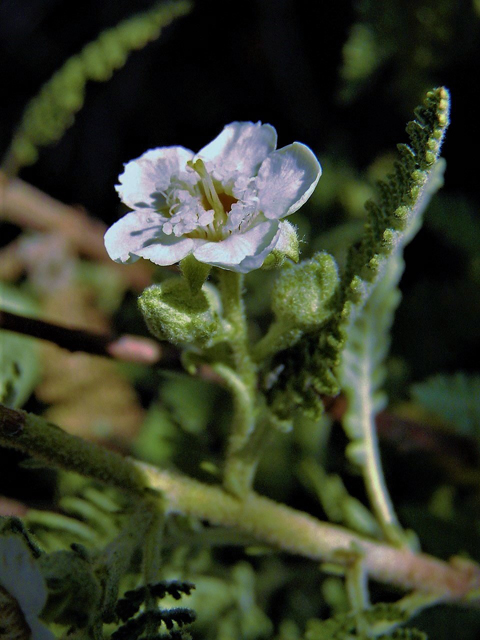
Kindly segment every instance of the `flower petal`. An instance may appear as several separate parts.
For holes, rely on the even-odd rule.
[[[104,239],[106,249],[110,257],[117,262],[125,264],[134,262],[141,257],[148,259],[159,265],[170,265],[179,261],[191,252],[196,244],[206,242],[202,240],[195,240],[182,236],[168,235],[162,232],[163,222],[166,220],[157,214],[140,210],[131,212],[127,214],[108,229]]]
[[[311,195],[321,175],[321,166],[312,151],[304,144],[294,142],[294,143],[271,153],[262,164],[257,176],[256,185],[258,190],[259,208],[267,218],[274,218],[279,219],[291,214],[302,206]]]
[[[10,595],[16,599],[27,620],[31,617],[35,617],[39,615],[47,599],[47,592],[45,582],[38,566],[35,562],[28,549],[20,538],[12,535],[1,537],[0,548],[0,584]]]
[[[180,146],[155,148],[148,151],[138,158],[127,163],[124,171],[119,177],[120,184],[115,187],[123,203],[134,209],[140,207],[154,208],[159,198],[163,200],[162,193],[167,187],[173,174],[185,169],[186,161],[193,159],[193,152]]]
[[[135,262],[139,256],[138,252],[147,245],[155,241],[161,235],[163,236],[162,228],[163,218],[157,214],[153,213],[149,210],[139,210],[128,213],[110,227],[105,234],[104,240],[106,249],[111,259],[124,264]]]
[[[234,122],[224,127],[221,133],[211,142],[199,151],[196,157],[212,162],[219,173],[225,178],[237,171],[249,177],[255,176],[261,164],[265,159],[276,147],[277,137],[276,130],[271,125],[251,122]]]
[[[244,233],[231,234],[227,239],[217,242],[209,242],[194,248],[193,254],[196,259],[202,262],[241,273],[246,273],[260,267],[268,254],[275,248],[280,232],[278,222],[268,220],[257,224]]]
[[[191,253],[195,246],[202,244],[207,241],[188,238],[186,237],[161,234],[155,242],[137,251],[137,255],[147,259],[160,266],[167,266],[179,262],[190,253]]]

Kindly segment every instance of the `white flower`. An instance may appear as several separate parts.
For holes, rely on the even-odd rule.
[[[259,268],[269,253],[282,244],[282,236],[287,233],[287,223],[280,221],[301,207],[312,193],[321,174],[321,168],[315,156],[307,146],[297,142],[276,150],[277,131],[266,123],[234,122],[226,126],[222,132],[196,155],[190,150],[177,146],[152,149],[127,164],[116,188],[123,202],[133,210],[109,228],[105,236],[105,246],[111,258],[117,262],[128,263],[144,257],[159,265],[171,265],[191,254],[200,262],[243,273]]]
[[[36,563],[25,544],[17,535],[0,536],[0,638],[7,638],[11,640],[56,640],[53,634],[39,619],[39,615],[46,603],[47,593],[45,582]]]

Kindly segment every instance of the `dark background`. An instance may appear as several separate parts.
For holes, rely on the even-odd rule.
[[[447,188],[475,194],[477,171],[468,163],[479,136],[474,107],[475,83],[479,71],[478,25],[469,2],[357,2],[338,0],[334,3],[308,0],[247,0],[237,3],[204,0],[197,3],[192,13],[166,29],[157,41],[135,53],[107,84],[88,83],[86,102],[75,123],[56,147],[43,150],[37,166],[24,170],[21,176],[61,199],[82,204],[108,222],[117,218],[114,184],[123,163],[154,146],[180,144],[196,150],[213,138],[225,124],[234,120],[270,121],[278,129],[280,146],[297,139],[310,145],[321,159],[326,150],[341,155],[345,152],[361,170],[379,154],[405,139],[403,127],[426,90],[442,83],[452,91],[452,125],[443,152],[449,163]],[[5,149],[26,103],[63,62],[104,29],[153,4],[144,0],[90,1],[75,3],[65,0],[2,0],[0,7],[0,69],[3,98],[0,104],[0,149]],[[362,18],[377,20],[376,28],[381,30],[391,4],[407,22],[386,26],[380,37],[390,38],[394,54],[365,84],[354,100],[347,104],[340,99],[342,50],[352,24]],[[450,30],[446,37],[437,39],[429,65],[412,63],[411,57],[422,43],[421,23],[405,29],[423,4],[435,12],[445,4],[454,8],[442,16],[430,15],[430,22],[445,20]],[[427,35],[423,44],[430,46]]]

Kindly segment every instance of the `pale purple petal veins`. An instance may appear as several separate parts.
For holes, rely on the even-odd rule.
[[[229,125],[208,145],[195,156],[191,151],[182,147],[165,147],[151,150],[126,165],[117,190],[123,201],[134,210],[112,226],[105,235],[105,244],[110,257],[118,262],[128,263],[144,257],[159,265],[169,265],[179,262],[191,252],[201,262],[243,273],[259,268],[272,250],[283,247],[293,255],[285,225],[280,219],[296,211],[311,195],[321,174],[321,167],[309,148],[297,142],[275,152],[277,132],[270,125],[250,122],[234,122]],[[202,159],[195,168],[186,162]],[[209,228],[215,226],[215,233]]]
[[[308,146],[295,142],[270,154],[261,165],[256,181],[256,185],[258,190],[259,208],[267,218],[272,218],[280,219],[296,211],[303,205],[313,192],[321,175],[321,167],[317,159]]]
[[[280,233],[278,221],[268,220],[251,227],[247,232],[233,234],[224,240],[217,242],[207,242],[193,250],[194,257],[201,262],[243,273],[259,268],[269,253],[275,248]]]
[[[277,137],[276,130],[271,125],[251,122],[234,122],[224,127],[221,133],[211,142],[199,151],[196,157],[212,162],[217,172],[225,177],[230,176],[236,171],[249,177],[256,175],[258,169],[267,156],[276,148]]]
[[[192,151],[180,146],[155,148],[148,151],[138,158],[127,163],[124,171],[119,177],[120,184],[115,187],[122,201],[131,208],[149,208],[154,209],[164,202],[163,192],[168,186],[172,176],[185,169],[187,161],[192,159],[194,155]]]
[[[124,264],[135,262],[139,256],[139,251],[153,242],[156,242],[159,237],[163,237],[162,227],[165,219],[156,214],[142,210],[139,210],[128,213],[110,227],[106,232],[104,240],[106,249],[111,259]]]
[[[176,237],[172,235],[167,235],[163,234],[159,236],[150,244],[137,251],[139,257],[145,258],[158,265],[162,266],[166,266],[178,263],[195,249],[194,248],[206,242],[205,240],[194,239],[183,237]]]

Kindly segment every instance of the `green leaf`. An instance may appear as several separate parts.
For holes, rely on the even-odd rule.
[[[452,375],[438,375],[416,384],[411,387],[411,395],[415,401],[428,411],[448,422],[461,434],[475,437],[480,445],[480,375],[470,375],[462,372],[458,372]]]
[[[0,402],[12,408],[18,408],[22,406],[31,394],[37,383],[40,374],[39,351],[39,345],[34,339],[20,335],[10,331],[0,330]],[[31,315],[35,313],[36,307],[31,298],[12,286],[0,282],[0,309],[16,313],[26,313]]]
[[[152,404],[143,423],[140,433],[137,437],[134,446],[134,455],[147,462],[160,466],[164,466],[169,463],[173,459],[178,438],[178,428],[168,411],[164,408],[157,404]]]
[[[202,380],[185,375],[170,375],[163,383],[161,387],[161,398],[164,404],[170,409],[172,417],[185,432],[198,435],[205,430],[215,410],[214,403],[216,396],[216,387]]]

